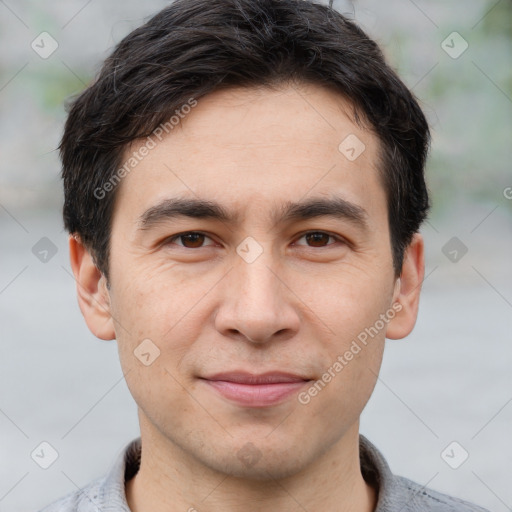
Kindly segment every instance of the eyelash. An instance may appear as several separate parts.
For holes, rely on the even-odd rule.
[[[187,231],[172,236],[166,239],[164,243],[167,245],[173,243],[174,240],[179,239],[187,235],[195,234],[202,235],[206,237],[211,239],[212,238],[205,233],[200,231]],[[315,230],[311,230],[301,234],[298,240],[309,234],[322,234],[327,235],[331,238],[335,239],[339,243],[344,244],[348,243],[344,239],[331,233],[324,231]],[[196,248],[188,248],[182,245],[176,244],[185,249],[200,249],[207,246],[203,246]],[[319,248],[324,248],[329,247],[337,244],[333,243]],[[305,247],[312,248],[316,248],[313,246],[307,246]]]

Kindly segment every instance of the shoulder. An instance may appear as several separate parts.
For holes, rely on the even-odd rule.
[[[130,512],[126,499],[125,490],[125,480],[131,478],[138,470],[140,462],[141,438],[139,437],[131,441],[119,452],[110,469],[105,475],[97,478],[81,489],[71,492],[42,509],[38,512]]]
[[[430,489],[404,477],[393,474],[382,453],[364,436],[360,434],[360,454],[362,474],[366,481],[378,489],[378,500],[375,512],[490,512],[485,509],[464,500]]]
[[[394,476],[392,490],[386,498],[388,502],[383,509],[392,511],[397,510],[405,512],[490,512],[481,507],[461,499],[441,493],[432,489],[423,486],[406,478],[399,476]]]
[[[100,494],[100,490],[105,480],[104,476],[93,481],[82,489],[72,492],[71,492],[43,508],[38,512],[97,512],[99,510],[99,503],[98,499]]]

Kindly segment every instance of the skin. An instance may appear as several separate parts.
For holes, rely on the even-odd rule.
[[[200,99],[197,106],[120,183],[112,221],[109,285],[78,238],[70,237],[71,264],[76,278],[79,303],[89,329],[100,339],[117,339],[121,364],[130,390],[138,406],[142,443],[141,467],[137,475],[126,484],[127,501],[134,512],[196,510],[200,512],[330,510],[373,511],[378,494],[361,476],[358,445],[359,417],[374,388],[382,360],[385,338],[397,339],[408,335],[415,323],[424,268],[423,239],[417,233],[407,249],[400,279],[394,273],[388,224],[386,197],[377,169],[379,142],[374,133],[355,124],[349,115],[352,106],[337,93],[317,85],[287,84],[275,89],[238,88],[216,92]],[[278,405],[257,408],[241,406],[224,398],[197,377],[240,368],[258,374],[272,369],[297,373],[316,380],[348,349],[354,339],[398,302],[402,310],[306,405],[299,403],[297,392]],[[177,217],[140,230],[140,215],[163,200],[175,196],[213,200],[239,215],[237,222]],[[337,196],[366,210],[366,228],[348,219],[326,216],[283,223],[274,223],[269,214],[285,202]],[[355,161],[349,161],[337,148],[348,134],[355,134],[367,147]],[[161,354],[147,367],[133,353],[143,339],[151,339]],[[254,238],[264,252],[249,264],[235,250],[247,236]],[[243,449],[259,454],[257,462],[248,465],[238,456]],[[170,238],[191,231],[204,232],[205,238]],[[320,231],[328,235],[315,240],[304,235]],[[128,150],[138,150],[140,140]]]

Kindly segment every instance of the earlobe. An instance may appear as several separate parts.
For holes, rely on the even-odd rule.
[[[105,277],[99,270],[95,264],[89,251],[82,243],[78,237],[70,234],[69,239],[70,260],[72,269],[76,282],[79,307],[90,330],[97,337],[104,340],[110,340],[115,339],[115,333],[113,320],[111,314],[110,301]]]
[[[396,283],[393,299],[393,303],[400,303],[400,309],[393,319],[389,323],[386,332],[386,337],[392,339],[400,339],[406,337],[412,330],[416,322],[418,312],[421,287],[424,277],[424,244],[422,235],[416,232],[411,242],[405,251],[401,274]]]

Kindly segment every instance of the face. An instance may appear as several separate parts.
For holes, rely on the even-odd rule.
[[[358,425],[359,417],[372,392],[380,368],[385,336],[404,331],[404,313],[392,307],[402,292],[393,270],[385,193],[377,169],[379,142],[371,132],[356,126],[349,117],[350,105],[335,93],[315,85],[274,89],[234,89],[216,92],[207,96],[124,177],[119,187],[112,224],[109,284],[100,328],[95,326],[97,336],[117,338],[121,363],[130,390],[139,407],[142,435],[150,436],[213,469],[258,478],[270,473],[276,477],[296,473],[333,447]],[[146,141],[130,148],[127,158],[141,147]]]

